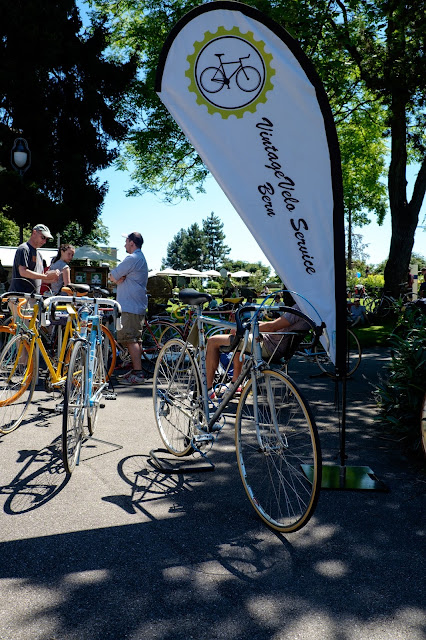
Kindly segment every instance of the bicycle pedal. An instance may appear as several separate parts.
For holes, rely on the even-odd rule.
[[[105,403],[100,403],[99,406],[99,408],[103,409],[104,407],[105,409]]]
[[[105,400],[116,400],[117,398],[117,394],[115,393],[106,393],[108,394],[104,394],[103,396]]]
[[[212,442],[214,441],[214,436],[211,434],[201,434],[203,435],[198,435],[193,438],[194,443],[198,445],[201,444]]]

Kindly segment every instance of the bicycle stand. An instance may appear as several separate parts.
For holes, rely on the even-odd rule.
[[[215,470],[215,465],[204,456],[201,457],[204,459],[187,459],[180,461],[180,459],[173,455],[165,449],[156,449],[149,452],[152,462],[157,468],[157,469],[166,474],[181,473],[193,473],[213,471]]]

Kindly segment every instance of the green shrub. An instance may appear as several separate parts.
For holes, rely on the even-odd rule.
[[[379,409],[379,422],[386,428],[399,435],[404,446],[408,449],[420,453],[421,449],[420,428],[420,414],[425,392],[426,370],[426,322],[423,326],[410,329],[405,328],[403,335],[393,335],[390,340],[392,349],[392,358],[385,371],[385,377],[376,389],[376,398]]]

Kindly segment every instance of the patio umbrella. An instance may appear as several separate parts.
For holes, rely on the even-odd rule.
[[[221,274],[216,270],[212,269],[213,270],[208,270],[203,272],[203,276],[204,275],[211,277],[220,277]]]
[[[172,268],[165,268],[164,270],[156,272],[158,276],[159,275],[170,276],[175,276],[180,275],[181,272]]]
[[[104,253],[100,251],[94,247],[87,245],[85,245],[76,249],[73,259],[78,260],[88,259],[98,261],[113,261],[117,262],[117,259],[114,259],[111,255]]]
[[[231,272],[231,276],[235,278],[242,278],[251,276],[252,274],[246,271],[241,271],[243,270],[232,273]]]
[[[201,271],[192,268],[188,268],[188,269],[181,271],[179,275],[187,277],[204,277],[204,276]]]

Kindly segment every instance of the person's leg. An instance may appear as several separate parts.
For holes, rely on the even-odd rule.
[[[142,354],[142,347],[140,342],[128,342],[127,346],[132,362],[132,366],[134,371],[142,371],[142,366],[141,362]]]
[[[214,335],[208,339],[207,343],[206,360],[206,368],[207,384],[209,391],[212,387],[215,373],[219,364],[220,352],[220,347],[224,345],[229,345],[229,336],[223,335]]]
[[[144,377],[142,373],[142,351],[141,338],[144,316],[123,312],[122,315],[122,329],[117,333],[118,342],[127,346],[132,362],[132,370],[122,376],[119,376],[120,380],[126,382],[133,384],[144,381]]]

